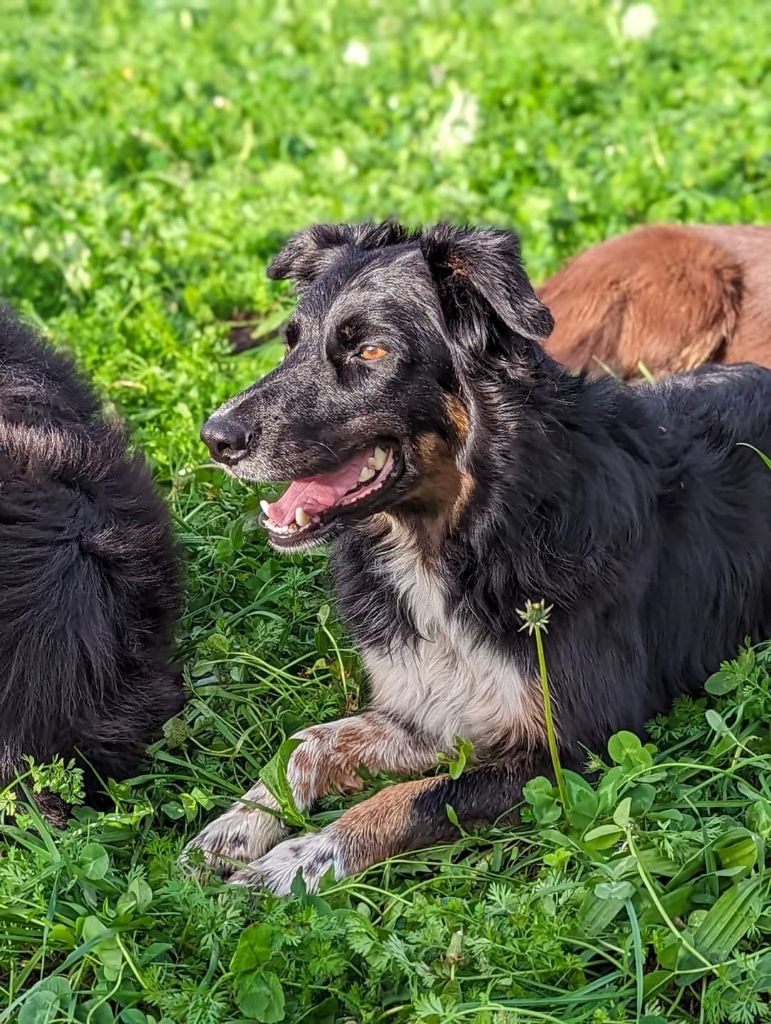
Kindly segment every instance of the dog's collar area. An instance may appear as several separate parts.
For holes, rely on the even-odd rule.
[[[395,480],[400,462],[400,457],[393,447],[383,442],[356,453],[332,471],[294,480],[280,498],[272,503],[261,501],[262,512],[261,523],[268,531],[272,541],[280,546],[292,546],[320,532],[324,526],[344,512],[353,512],[361,505],[367,504],[387,484]]]

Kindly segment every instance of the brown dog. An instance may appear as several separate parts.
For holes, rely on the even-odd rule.
[[[577,256],[539,289],[539,295],[553,313],[557,325],[546,346],[552,356],[570,368],[599,376],[609,370],[623,379],[639,375],[641,362],[654,376],[689,370],[708,362],[725,363],[753,362],[771,367],[771,226],[706,226],[658,225],[647,226],[594,246]]]

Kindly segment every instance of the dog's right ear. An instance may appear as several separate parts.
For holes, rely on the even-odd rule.
[[[349,248],[369,250],[396,244],[408,240],[410,235],[407,229],[392,220],[379,223],[327,224],[314,225],[294,235],[269,265],[267,273],[272,280],[292,279],[301,290],[331,268]]]
[[[458,227],[443,223],[425,230],[420,237],[421,250],[435,282],[446,321],[451,333],[463,347],[475,352],[481,352],[489,342],[491,312],[516,337],[542,343],[550,334],[554,325],[550,311],[538,298],[522,266],[518,236],[513,231],[467,227]]]

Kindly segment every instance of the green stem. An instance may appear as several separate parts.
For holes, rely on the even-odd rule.
[[[717,972],[718,968],[725,966],[725,963],[713,964],[702,955],[687,939],[670,918],[656,892],[649,876],[641,861],[632,834],[631,825],[628,821],[625,828],[627,845],[636,865],[637,870],[652,902],[664,923],[679,943],[710,972]],[[737,986],[726,978],[726,982],[734,991],[738,991]]]
[[[567,794],[557,744],[552,713],[549,684],[541,628],[536,625],[535,632],[539,666],[539,671],[547,737],[552,764],[561,801],[564,809],[568,808]]]

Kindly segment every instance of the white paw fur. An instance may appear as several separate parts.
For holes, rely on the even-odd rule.
[[[267,889],[276,895],[287,895],[297,874],[301,871],[308,892],[316,891],[322,878],[331,870],[335,879],[340,879],[349,873],[345,868],[340,838],[335,826],[331,825],[319,831],[284,841],[264,855],[230,877],[229,883]]]
[[[224,875],[228,875],[242,866],[258,859],[283,839],[288,832],[279,817],[249,804],[257,804],[267,807],[276,807],[276,803],[265,787],[256,787],[240,802],[233,805],[227,811],[211,822],[193,839],[185,847],[180,858],[182,864],[200,874],[199,866],[191,856],[196,850],[202,853],[205,865]]]

